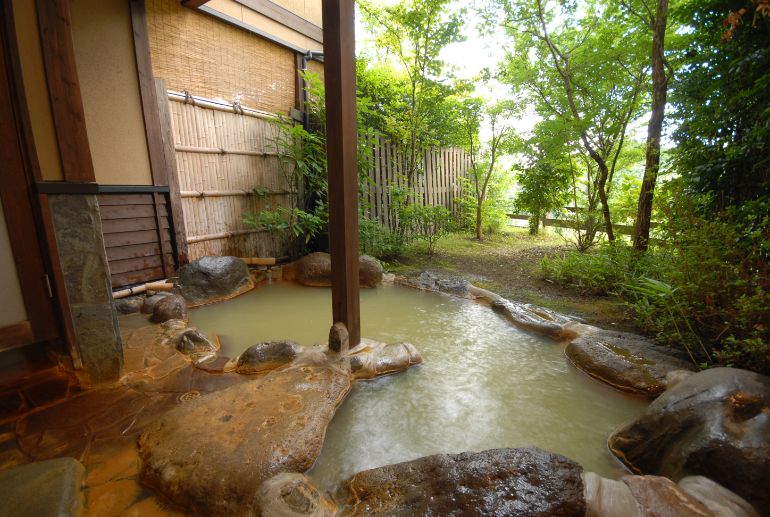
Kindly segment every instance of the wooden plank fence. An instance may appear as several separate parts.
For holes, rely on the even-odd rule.
[[[290,207],[294,192],[290,191],[275,144],[279,129],[271,114],[169,91],[168,98],[176,161],[176,172],[179,186],[189,260],[208,255],[232,255],[244,257],[282,256],[286,251],[270,234],[246,227],[243,221],[244,212],[279,206]],[[407,148],[369,133],[365,137],[369,150],[368,181],[363,187],[360,202],[367,216],[393,229],[397,222],[390,187],[406,187]],[[456,201],[462,194],[461,178],[467,174],[469,163],[468,157],[460,148],[426,149],[422,154],[422,169],[409,189],[416,203],[423,205],[442,205],[455,213],[459,208]],[[266,196],[254,196],[254,189],[266,192]]]
[[[392,229],[396,228],[397,220],[392,192],[392,188],[405,188],[417,204],[433,206],[442,205],[455,214],[459,209],[458,199],[462,196],[462,178],[467,176],[470,163],[469,156],[460,148],[432,148],[420,152],[419,172],[410,186],[406,178],[408,163],[408,147],[391,142],[381,136],[369,134],[364,136],[369,151],[368,181],[364,186],[360,201],[367,216]]]
[[[541,223],[543,227],[552,227],[568,229],[575,229],[575,224],[574,220],[550,218],[546,217],[541,219]],[[633,234],[634,225],[615,224],[613,222],[613,229],[616,234],[629,236]],[[530,216],[523,214],[507,214],[510,219],[521,221],[529,221]],[[596,230],[600,233],[605,233],[605,229],[604,225],[601,221]],[[660,223],[652,222],[651,225],[651,229],[660,226]]]

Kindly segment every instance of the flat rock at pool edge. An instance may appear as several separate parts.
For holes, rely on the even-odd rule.
[[[423,359],[414,346],[409,343],[390,344],[369,340],[364,338],[359,345],[348,351],[347,356],[350,361],[351,373],[355,379],[371,379],[375,377],[401,372],[414,365],[422,363]]]
[[[294,262],[283,267],[282,276],[284,280],[292,280],[304,285],[314,287],[331,287],[331,259],[329,253],[317,252],[305,256]],[[364,255],[359,257],[359,279],[361,287],[373,288],[381,285],[383,277],[383,269],[377,259]]]
[[[626,464],[642,473],[661,475],[676,480],[688,475],[705,476],[747,500],[762,514],[770,509],[770,386],[770,378],[744,370],[729,368],[715,368],[697,373],[685,379],[653,401],[641,417],[615,432],[609,439],[610,450]]]
[[[586,504],[586,517],[638,517],[643,516],[698,517],[758,517],[750,504],[732,492],[705,477],[689,477],[682,480],[678,485],[669,479],[661,476],[624,476],[619,480],[607,479],[591,472],[583,472]]]
[[[294,341],[286,340],[280,341],[273,341],[255,344],[247,349],[239,356],[235,362],[235,372],[242,374],[253,374],[260,373],[275,369],[290,363],[302,352],[303,347]]]
[[[233,297],[252,288],[253,284],[250,278],[247,265],[240,258],[228,256],[222,257],[207,256],[198,259],[186,265],[179,270],[176,284],[179,294],[184,297],[190,305],[201,305],[215,302]]]
[[[85,477],[85,467],[74,458],[57,458],[49,460],[32,463],[0,471],[0,499],[2,506],[2,514],[17,517],[53,517],[76,516],[82,513],[82,501],[81,490]]]
[[[566,348],[566,354],[575,366],[591,376],[621,390],[647,396],[654,397],[665,391],[667,384],[667,374],[677,370],[693,370],[693,364],[673,355],[672,350],[656,345],[648,339],[633,334],[615,331],[599,329],[576,337]]]
[[[516,449],[496,449],[473,453],[469,452],[453,455],[441,454],[360,472],[344,483],[338,498],[345,503],[342,515],[501,515],[552,516],[583,516],[585,512],[581,466],[568,458],[535,448]]]
[[[304,472],[313,465],[322,448],[326,429],[336,410],[351,388],[351,378],[348,371],[335,365],[319,366],[296,366],[271,372],[256,380],[239,384],[227,389],[186,402],[170,411],[149,427],[139,439],[139,454],[141,461],[141,479],[177,504],[205,515],[249,515],[257,490],[264,481],[282,472]]]
[[[334,517],[337,512],[336,506],[323,495],[303,474],[293,473],[282,473],[262,483],[257,492],[254,508],[259,510],[262,516],[291,517]]]

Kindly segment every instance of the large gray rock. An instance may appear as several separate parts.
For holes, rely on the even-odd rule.
[[[235,362],[235,372],[243,374],[253,374],[265,372],[283,366],[292,362],[303,349],[303,347],[294,341],[286,340],[281,341],[274,341],[255,344],[242,353]]]
[[[282,271],[283,280],[293,280],[303,285],[315,287],[328,287],[332,285],[331,258],[328,253],[316,252],[305,256],[297,261],[285,266]],[[359,258],[359,276],[360,286],[372,288],[381,285],[383,277],[383,270],[378,260],[365,255]]]
[[[688,475],[701,475],[709,478],[746,499],[761,513],[770,508],[770,392],[770,378],[748,371],[730,368],[717,368],[697,373],[685,379],[655,400],[640,418],[615,432],[608,441],[612,452],[625,463],[639,472],[660,475],[676,480]]]
[[[145,298],[144,296],[132,296],[128,297],[115,300],[115,307],[118,313],[126,315],[127,314],[131,314],[139,312],[144,302]]]
[[[349,515],[499,515],[544,516],[584,516],[585,508],[581,466],[565,457],[534,448],[498,449],[480,452],[430,456],[407,462],[376,468],[358,473],[344,484],[340,496],[345,503],[344,514]]]
[[[173,294],[169,292],[159,292],[153,295],[145,297],[143,303],[141,307],[141,312],[144,314],[152,314],[154,307],[161,299]]]
[[[336,506],[325,497],[304,475],[296,473],[282,473],[262,483],[257,493],[254,506],[263,516],[270,517],[333,517],[336,513]]]
[[[151,425],[139,439],[139,454],[141,461],[141,479],[177,504],[203,515],[243,515],[255,511],[252,507],[256,492],[263,481],[283,472],[304,472],[312,466],[321,451],[326,429],[338,406],[350,390],[351,380],[349,371],[334,364],[322,366],[296,366],[271,372],[256,380],[242,383],[188,402],[176,407]]]
[[[164,298],[160,300],[154,305],[151,320],[156,323],[163,323],[170,320],[187,320],[187,315],[186,302],[181,296],[173,295]]]
[[[468,281],[460,277],[445,275],[430,271],[424,271],[418,276],[405,276],[396,278],[399,283],[406,286],[429,291],[441,292],[455,296],[465,298],[471,298],[470,289],[471,285]]]
[[[253,284],[250,278],[247,265],[241,260],[235,257],[219,257],[209,256],[200,258],[181,268],[178,273],[177,289],[181,295],[193,306],[206,304],[234,297],[251,289]]]
[[[3,515],[18,517],[73,517],[81,514],[82,500],[81,490],[85,477],[85,467],[74,458],[57,458],[12,468],[0,472],[0,498]]]
[[[214,355],[218,350],[218,346],[210,341],[202,332],[194,328],[187,328],[173,336],[173,341],[174,347],[180,352],[189,356],[200,359]]]
[[[595,329],[597,330],[578,336],[566,347],[566,354],[575,366],[589,375],[618,389],[650,397],[657,396],[667,388],[667,376],[676,370],[693,370],[693,364],[673,355],[673,351],[664,347],[658,346],[645,338],[633,334],[614,331]]]

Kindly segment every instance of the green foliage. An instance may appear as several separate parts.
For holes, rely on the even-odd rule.
[[[378,222],[362,216],[359,221],[359,229],[360,249],[361,253],[370,255],[382,260],[390,260],[396,258],[402,254],[404,245],[403,240],[397,234]]]
[[[384,113],[380,109],[380,119],[394,119],[395,124],[386,124],[387,132],[406,144],[409,150],[405,171],[410,182],[422,169],[422,158],[417,150],[441,143],[452,133],[452,113],[457,104],[451,101],[456,86],[445,82],[444,64],[439,58],[441,51],[449,44],[460,40],[464,13],[450,8],[451,0],[405,0],[392,5],[381,6],[374,2],[360,0],[358,4],[364,19],[376,40],[378,49],[387,53],[400,70],[400,74],[390,74],[395,78],[394,85],[384,86],[387,76],[380,73],[362,81],[361,88],[365,96],[373,100],[376,112],[378,106],[395,106],[401,109],[390,113]],[[398,96],[378,103],[376,93],[385,91]],[[394,91],[393,86],[401,84],[400,91]]]
[[[753,4],[742,0],[686,0],[673,13],[674,17],[690,28],[683,37],[688,41],[682,56],[683,65],[672,87],[671,101],[674,107],[674,117],[681,121],[674,134],[677,146],[675,154],[677,170],[691,193],[711,193],[712,207],[717,210],[770,195],[770,74],[770,18],[767,14],[755,16]],[[737,17],[730,41],[722,41],[727,19],[731,12]],[[750,8],[743,16],[738,15],[740,8]]]
[[[407,239],[416,239],[426,241],[429,255],[433,255],[435,251],[435,245],[440,239],[448,234],[451,228],[451,214],[447,208],[443,206],[426,206],[413,204],[402,207],[399,211],[400,226],[404,229],[404,234]]]
[[[669,222],[661,233],[662,242],[647,253],[641,254],[625,246],[603,247],[592,253],[569,253],[565,258],[543,260],[543,273],[549,280],[572,285],[586,292],[618,294],[627,299],[642,325],[654,332],[659,342],[680,347],[688,352],[696,363],[739,366],[766,373],[770,372],[770,214],[770,202],[760,201],[733,209],[716,218],[703,218],[700,200],[681,195],[668,208]]]
[[[540,218],[551,212],[562,212],[563,208],[568,201],[569,196],[570,176],[569,168],[557,167],[544,160],[535,162],[532,166],[520,169],[516,177],[517,183],[520,189],[514,202],[516,211],[527,213],[531,216],[530,223],[530,234],[538,234],[539,222]]]

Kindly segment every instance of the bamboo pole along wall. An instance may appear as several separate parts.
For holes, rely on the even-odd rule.
[[[195,98],[196,103],[188,103],[190,98],[176,92],[169,92],[169,103],[176,155],[178,178],[190,261],[208,255],[229,255],[245,257],[283,256],[286,243],[278,242],[268,233],[249,228],[243,222],[243,214],[277,206],[291,207],[293,193],[289,191],[285,175],[287,165],[281,163],[275,144],[279,129],[274,122],[275,117],[266,113]],[[392,143],[383,137],[366,134],[369,155],[368,180],[362,190],[361,204],[367,216],[395,230],[396,216],[390,190],[392,186],[406,188],[407,147]],[[423,170],[409,189],[418,204],[443,205],[455,214],[458,209],[457,199],[462,195],[462,178],[468,174],[469,160],[463,150],[455,148],[433,148],[422,152]],[[252,195],[255,188],[268,194],[260,196]]]

